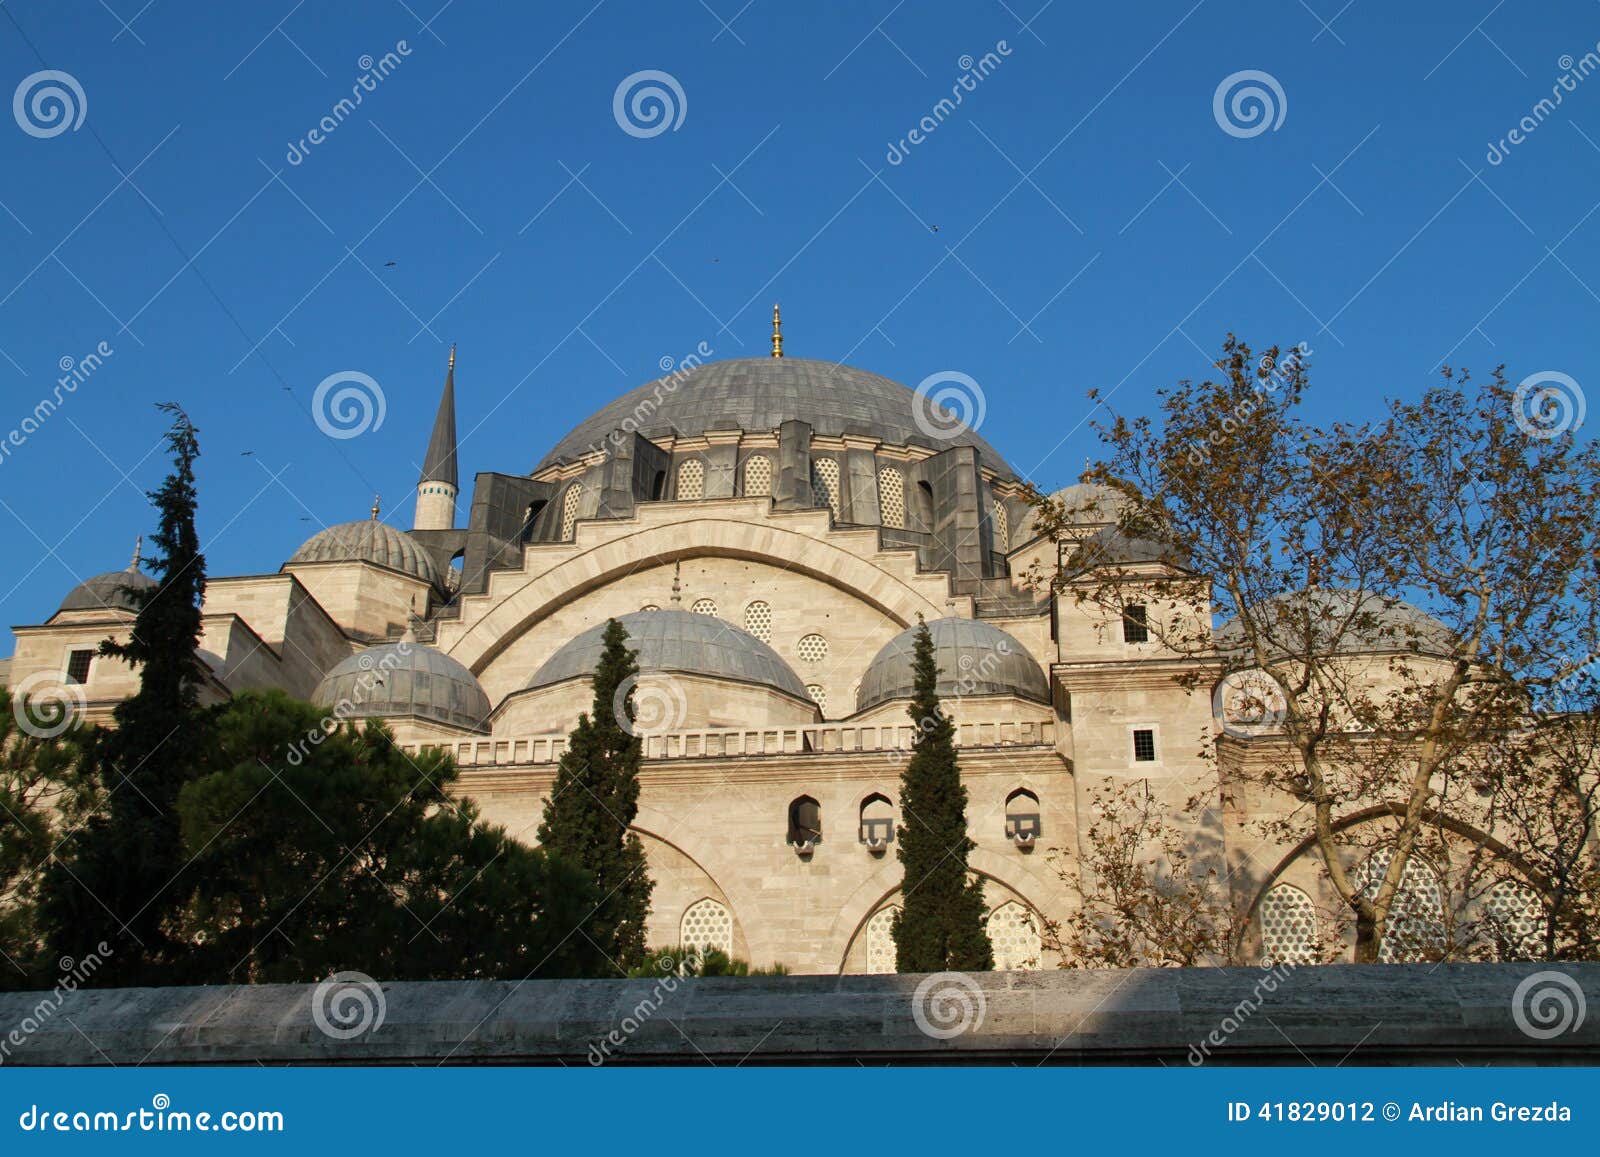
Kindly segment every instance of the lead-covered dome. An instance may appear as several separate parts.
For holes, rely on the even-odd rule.
[[[141,571],[130,569],[100,574],[87,579],[75,586],[62,601],[57,611],[121,610],[136,613],[139,609],[130,592],[152,589],[157,586],[156,581]]]
[[[650,381],[601,408],[567,434],[541,462],[539,469],[604,446],[609,435],[617,429],[635,430],[646,438],[697,436],[716,429],[767,433],[789,420],[807,421],[815,434],[827,436],[860,435],[894,445],[919,445],[941,448],[951,445],[976,446],[984,463],[1005,477],[1015,474],[989,443],[968,429],[949,437],[931,438],[917,423],[918,407],[928,405],[911,388],[877,374],[830,362],[785,357],[724,360],[703,364],[679,375]]]
[[[1068,515],[1072,524],[1086,526],[1115,523],[1129,502],[1125,496],[1109,486],[1092,483],[1075,483],[1049,494],[1048,499],[1061,506]],[[1029,505],[1011,539],[1014,544],[1026,543],[1037,535],[1037,508]]]
[[[435,586],[441,586],[441,578],[437,567],[429,554],[409,534],[376,519],[335,524],[319,532],[306,541],[291,557],[287,564],[303,563],[364,561],[419,578]]]
[[[617,617],[628,636],[625,646],[636,654],[641,673],[666,671],[734,680],[770,687],[810,702],[804,684],[776,651],[750,634],[717,617],[678,610],[639,611]],[[544,663],[529,682],[530,690],[581,677],[593,677],[602,653],[605,622],[574,636]]]
[[[333,666],[321,680],[312,698],[315,705],[334,710],[347,703],[341,717],[359,718],[413,716],[475,730],[485,730],[490,710],[489,699],[470,670],[457,661],[427,645],[409,641],[373,645]]]
[[[942,700],[965,696],[1010,694],[1048,704],[1050,700],[1048,683],[1041,667],[1018,640],[996,627],[977,619],[945,618],[927,623],[934,647],[934,656],[939,673],[937,689]],[[875,655],[862,679],[857,694],[857,710],[864,710],[891,700],[910,698],[914,691],[914,648],[917,629],[913,626],[893,638]]]
[[[1448,655],[1454,647],[1453,637],[1443,622],[1406,602],[1341,588],[1322,588],[1278,595],[1263,605],[1261,618],[1271,632],[1270,649],[1275,658],[1307,652],[1347,654],[1390,652],[1413,652],[1432,655]],[[1246,637],[1237,619],[1232,619],[1215,631],[1217,649],[1226,652],[1243,652]]]

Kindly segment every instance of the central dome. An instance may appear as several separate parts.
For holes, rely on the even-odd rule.
[[[836,363],[804,359],[767,357],[725,360],[701,365],[681,374],[652,380],[601,408],[567,434],[541,462],[538,469],[603,447],[609,435],[617,429],[634,429],[648,439],[671,436],[693,437],[715,430],[771,431],[787,420],[807,421],[815,434],[827,436],[861,435],[892,445],[919,445],[938,449],[947,444],[977,447],[984,464],[1006,477],[1015,474],[989,443],[967,428],[950,437],[933,438],[917,425],[918,406],[927,407],[911,388],[879,375]]]

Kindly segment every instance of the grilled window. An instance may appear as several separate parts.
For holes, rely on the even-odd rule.
[[[1135,604],[1124,607],[1122,616],[1123,638],[1126,643],[1146,643],[1149,638],[1147,606],[1143,604]]]
[[[1134,761],[1139,762],[1154,762],[1156,758],[1155,732],[1151,729],[1138,729],[1133,731],[1133,745]]]
[[[67,682],[74,684],[85,684],[88,680],[94,654],[93,650],[83,649],[70,652],[67,667]]]

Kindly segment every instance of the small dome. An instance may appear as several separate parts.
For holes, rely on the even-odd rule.
[[[489,699],[470,670],[457,661],[427,645],[409,641],[377,644],[341,661],[325,675],[312,697],[315,705],[331,709],[347,703],[346,714],[353,718],[413,716],[475,730],[485,729],[490,711]]]
[[[775,650],[752,635],[713,615],[667,609],[629,613],[617,618],[628,634],[626,646],[636,654],[640,672],[671,671],[729,679],[768,686],[809,702],[804,683]],[[536,688],[594,674],[603,650],[604,622],[574,637],[553,654],[531,679],[528,688]]]
[[[1048,683],[1041,667],[1017,639],[984,621],[964,618],[945,618],[928,623],[939,673],[937,691],[942,698],[981,695],[1010,694],[1044,703],[1050,703]],[[871,661],[857,692],[857,709],[862,711],[887,701],[912,697],[914,689],[914,646],[917,628],[909,628],[890,640]]]
[[[1287,593],[1273,598],[1268,604],[1273,610],[1274,655],[1279,657],[1305,651],[1310,633],[1312,647],[1347,654],[1412,650],[1413,643],[1422,654],[1448,653],[1455,643],[1448,628],[1436,618],[1407,603],[1341,588],[1327,588]],[[1243,652],[1245,636],[1236,618],[1219,627],[1214,635],[1218,649],[1225,652]]]
[[[137,612],[138,608],[129,594],[129,590],[143,590],[156,588],[157,582],[139,570],[128,569],[100,574],[83,581],[71,590],[60,605],[59,611],[118,610]]]
[[[429,554],[407,533],[375,519],[369,519],[330,526],[311,537],[291,557],[286,565],[298,563],[364,561],[419,578],[435,586],[441,586],[441,578],[437,567]]]
[[[1125,496],[1108,486],[1090,483],[1079,483],[1057,490],[1047,497],[1064,508],[1074,525],[1096,525],[1104,523],[1115,523],[1127,503]],[[1037,509],[1030,506],[1019,522],[1017,532],[1010,537],[1014,544],[1024,544],[1040,534],[1037,528]]]

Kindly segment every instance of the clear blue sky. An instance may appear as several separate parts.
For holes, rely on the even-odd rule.
[[[1359,420],[1386,395],[1418,392],[1443,362],[1600,381],[1593,335],[1600,298],[1600,74],[1579,83],[1498,166],[1485,156],[1600,38],[1600,4],[1328,0],[1087,5],[1034,0],[489,3],[431,0],[196,5],[167,0],[8,0],[0,10],[0,97],[42,68],[69,72],[86,98],[82,126],[41,138],[0,114],[0,441],[55,387],[59,362],[111,346],[106,362],[0,462],[0,521],[9,550],[0,586],[0,623],[40,622],[77,578],[124,565],[164,466],[155,401],[180,400],[202,429],[202,531],[213,574],[269,573],[321,525],[364,516],[376,489],[404,527],[451,339],[457,341],[462,481],[478,470],[526,471],[582,416],[705,341],[719,357],[764,355],[771,302],[782,300],[789,354],[847,361],[911,384],[944,369],[972,375],[988,401],[982,434],[1042,486],[1069,482],[1095,448],[1084,392],[1097,386],[1125,411],[1147,410],[1160,385],[1203,373],[1224,332],[1313,348],[1317,413]],[[387,398],[383,426],[346,441],[326,437],[310,418],[316,384],[345,369],[370,374]],[[628,135],[612,115],[618,82],[643,69],[670,73],[686,97],[681,125],[650,138]],[[1249,138],[1222,131],[1212,109],[1219,81],[1243,69],[1269,72],[1286,98],[1281,125]],[[964,56],[981,57],[1005,40],[1010,54],[897,166],[884,156],[958,83]],[[285,156],[399,40],[410,53],[297,165]]]

